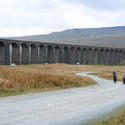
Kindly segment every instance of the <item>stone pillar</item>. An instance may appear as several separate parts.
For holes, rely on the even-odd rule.
[[[88,49],[87,48],[83,48],[83,64],[88,64]]]
[[[119,53],[119,63],[121,63],[122,57],[122,50],[120,50]]]
[[[124,63],[125,65],[125,50],[123,50],[122,57],[122,63]]]
[[[79,48],[78,46],[75,51],[75,64],[78,63],[80,63],[81,49],[80,46]]]
[[[98,64],[100,64],[100,55],[101,57],[100,53],[100,49],[98,49]]]
[[[71,65],[72,63],[72,51],[70,47],[69,49],[70,61],[69,61]]]
[[[40,63],[40,47],[38,45],[37,49],[38,47],[38,63]]]
[[[91,58],[92,64],[95,64],[95,57],[94,48],[92,48],[92,55],[91,53],[92,59]]]
[[[45,45],[40,45],[39,48],[40,49],[39,56],[39,63],[40,63],[44,64],[46,61],[46,50]]]
[[[9,55],[10,53],[9,57],[9,61],[11,65],[12,61],[12,44],[10,44],[9,47]]]
[[[75,64],[75,58],[76,48],[75,47],[71,47],[69,51],[70,51],[70,64]]]
[[[120,54],[119,56],[120,53],[118,49],[117,54],[117,65],[119,63],[120,57],[119,58]]]
[[[31,62],[31,44],[29,47],[29,65]]]
[[[115,55],[115,64],[118,64],[118,59],[119,61],[118,57],[119,59],[118,50],[116,50]]]
[[[54,49],[54,62],[57,63],[61,63],[62,61],[61,62],[62,54],[60,46],[55,46]]]
[[[112,62],[112,52],[111,51],[113,50],[109,49],[109,63],[111,66]]]
[[[69,64],[69,59],[70,61],[69,56],[70,56],[69,53],[69,47],[65,46],[64,49],[64,63]]]
[[[64,47],[61,47],[61,63],[64,63]]]
[[[125,63],[125,55],[123,54],[125,54],[124,50],[122,50],[120,63]]]
[[[71,48],[67,47],[68,49],[68,53],[67,64],[70,64],[70,49]]]
[[[19,45],[19,59],[21,65],[22,63],[22,45]]]
[[[70,62],[68,61],[70,61],[69,57],[70,59],[69,51],[69,47],[65,46],[64,49],[64,63],[69,64]]]
[[[85,60],[84,57],[85,53],[84,52],[84,48],[82,48],[82,64],[85,64]]]
[[[83,48],[81,48],[81,53],[80,60],[80,64],[83,64]]]
[[[79,63],[82,64],[82,48],[80,48],[80,52],[79,55],[80,53],[79,58]]]
[[[59,55],[56,55],[56,47],[55,46],[52,46],[53,49],[53,52],[54,54],[53,54],[53,63],[59,63]],[[59,49],[59,48],[58,48]],[[59,51],[59,50],[58,50]]]
[[[112,66],[113,62],[113,51],[112,48],[110,54],[111,52],[110,56],[111,54],[111,58],[110,61]]]
[[[112,50],[112,64],[115,64],[115,50],[112,49],[111,52]]]
[[[45,63],[48,63],[48,48],[49,47],[45,46]]]
[[[94,60],[93,62],[94,58],[93,60],[94,56],[93,50],[94,49],[90,48],[88,50],[88,64],[94,64]]]
[[[107,48],[105,51],[105,57],[104,55],[105,59],[105,64],[108,64],[108,60],[109,56],[108,58],[109,54],[109,50]]]
[[[9,43],[5,43],[5,65],[9,65],[10,63],[10,44]]]
[[[78,63],[80,63],[81,49],[80,46],[79,48],[78,46],[75,51],[75,64]]]
[[[59,55],[56,55],[56,49],[54,45],[53,50],[53,54],[54,52],[53,56],[54,54],[53,59],[54,57],[53,61],[54,63],[58,63],[57,56]]]
[[[107,64],[108,56],[107,49],[105,49],[103,54],[104,64]]]
[[[115,50],[114,53],[114,58],[113,61],[114,59],[114,64],[117,64],[117,50]]]
[[[94,56],[95,54],[95,63],[93,64],[98,64],[99,57],[98,50],[98,49],[93,50],[95,51],[94,54],[95,52]]]
[[[62,63],[62,53],[61,46],[59,46],[59,63]]]
[[[100,49],[100,63],[98,64],[104,64],[104,49]]]

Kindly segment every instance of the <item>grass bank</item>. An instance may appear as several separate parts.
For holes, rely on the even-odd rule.
[[[72,70],[68,72],[63,67],[65,67],[65,65],[28,65],[29,66],[18,66],[14,67],[6,66],[1,66],[0,69],[0,96],[4,96],[21,94],[31,92],[39,92],[53,90],[60,89],[64,89],[74,87],[78,87],[96,84],[96,82],[91,79],[92,78],[86,77],[76,76],[73,72],[72,74]],[[60,72],[61,68],[64,70],[62,71],[64,72]],[[56,68],[56,66],[58,67],[59,66],[60,68]],[[75,70],[74,72],[76,72]]]
[[[81,124],[84,125],[125,125],[125,106],[123,106],[119,108],[118,109],[111,113],[101,117],[97,119],[92,120],[86,123]]]

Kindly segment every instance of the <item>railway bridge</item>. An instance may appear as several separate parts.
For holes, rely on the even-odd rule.
[[[94,46],[74,45],[63,44],[53,43],[49,43],[30,41],[13,40],[7,39],[0,39],[0,64],[3,65],[8,65],[12,63],[19,64],[33,64],[56,63],[60,63],[75,64],[79,62],[81,64],[116,64],[124,62],[125,58],[125,48],[119,48],[99,47]]]

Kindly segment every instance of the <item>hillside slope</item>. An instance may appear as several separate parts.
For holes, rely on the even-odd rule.
[[[43,35],[33,35],[29,36],[15,37],[9,37],[9,39],[23,40],[32,41],[48,42],[55,43],[59,43],[64,44],[62,43],[69,44],[77,44],[82,45],[95,46],[110,47],[125,48],[125,26],[120,26],[116,27],[110,27],[96,28],[92,28],[70,29],[60,32],[54,32],[49,34]]]

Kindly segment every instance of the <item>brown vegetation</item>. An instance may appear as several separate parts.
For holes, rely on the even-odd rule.
[[[63,67],[63,65],[55,65],[55,68],[54,65],[30,65],[28,66],[19,66],[15,67],[3,66],[0,67],[0,88],[3,92],[3,90],[22,91],[29,89],[33,89],[33,88],[37,89],[44,88],[64,88],[77,87],[89,85],[93,84],[97,84],[93,80],[87,77],[83,77],[77,76],[71,73],[69,69],[69,75],[68,73]],[[61,71],[64,70],[63,72]]]
[[[61,74],[72,75],[78,72],[96,72],[95,76],[96,75],[97,75],[103,78],[104,78],[112,80],[112,75],[113,71],[117,71],[118,79],[120,81],[122,81],[122,75],[125,71],[125,66],[123,65],[119,66],[121,65],[113,65],[115,66],[107,65],[74,65],[58,64],[51,64],[47,65],[35,65],[23,66],[29,69],[36,69],[44,73],[48,73],[48,72]]]
[[[58,89],[63,88],[77,87],[86,85],[97,84],[93,80],[87,77],[84,77],[76,76],[75,73],[80,72],[97,72],[96,76],[97,75],[103,77],[103,78],[112,79],[112,72],[115,70],[119,71],[118,72],[118,80],[122,80],[122,74],[125,70],[125,67],[123,66],[115,66],[87,65],[77,65],[57,64],[38,64],[36,65],[20,65],[15,67],[5,66],[0,66],[0,90],[1,88],[0,94],[6,92],[5,90],[17,91],[15,92],[21,91],[35,89],[35,91],[42,88],[42,91]]]

